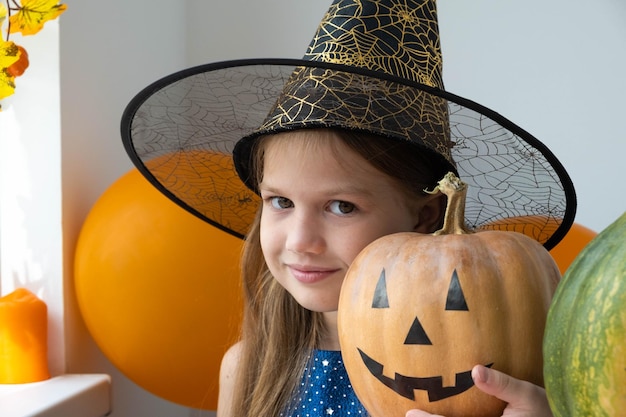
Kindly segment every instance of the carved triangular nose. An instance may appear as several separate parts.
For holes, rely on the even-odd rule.
[[[404,344],[433,345],[426,333],[418,318],[416,317],[409,331],[405,340]]]

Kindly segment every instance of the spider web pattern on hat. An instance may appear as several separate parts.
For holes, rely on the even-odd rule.
[[[198,216],[239,237],[245,236],[256,211],[259,197],[244,185],[234,171],[230,154],[234,145],[241,137],[256,132],[296,67],[296,63],[265,65],[238,62],[236,66],[191,74],[150,95],[139,107],[129,120],[135,158],[138,165],[155,185],[184,207]],[[516,225],[528,222],[529,234],[542,243],[546,242],[562,223],[566,210],[567,195],[565,187],[550,161],[551,156],[532,146],[498,122],[474,110],[447,98],[451,139],[455,146],[451,149],[460,177],[469,184],[466,221],[470,227],[506,230],[511,227],[502,219],[513,217],[519,218]],[[223,95],[224,86],[232,83],[239,92]]]
[[[443,89],[441,51],[437,17],[434,2],[398,1],[389,2],[363,1],[338,1],[331,5],[308,49],[305,58],[314,61],[334,63],[380,71],[406,79],[416,81],[426,85]]]
[[[469,185],[466,220],[470,227],[523,231],[549,248],[557,244],[572,224],[575,211],[575,194],[568,175],[549,149],[531,135],[496,113],[477,104],[444,91],[441,79],[441,61],[435,1],[385,0],[374,1],[336,0],[327,12],[303,60],[246,60],[217,63],[193,68],[166,77],[143,90],[127,107],[122,122],[122,136],[126,149],[137,166],[156,187],[192,213],[239,238],[247,233],[259,203],[252,184],[244,185],[233,167],[231,155],[234,150],[237,171],[245,180],[251,145],[260,134],[310,127],[335,127],[365,131],[416,144],[416,151],[426,151],[443,158]]]

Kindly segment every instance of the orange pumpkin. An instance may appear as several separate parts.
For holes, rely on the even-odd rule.
[[[537,384],[542,384],[542,339],[548,308],[560,276],[557,265],[544,247],[523,234],[515,232],[486,231],[470,233],[462,225],[466,186],[450,174],[439,183],[439,190],[448,195],[449,201],[444,228],[433,235],[402,233],[385,236],[367,246],[355,259],[345,278],[339,303],[338,325],[340,342],[345,365],[356,393],[373,417],[404,415],[407,410],[417,408],[449,417],[500,416],[505,405],[502,401],[483,393],[472,385],[471,370],[474,365],[482,364]]]
[[[540,241],[544,241],[548,239],[547,234],[554,233],[561,224],[554,219],[539,215],[530,215],[496,220],[482,226],[481,229],[486,230],[515,231],[526,235]],[[583,249],[598,233],[578,223],[573,223],[568,231],[561,241],[548,251],[555,260],[562,275],[564,274],[576,257]]]

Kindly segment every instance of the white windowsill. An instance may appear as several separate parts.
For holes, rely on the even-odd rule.
[[[23,384],[0,384],[0,417],[101,417],[111,413],[111,401],[110,376],[103,374],[66,374],[39,382]]]

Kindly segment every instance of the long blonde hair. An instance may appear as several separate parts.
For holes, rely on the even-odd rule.
[[[312,349],[316,348],[327,330],[320,314],[303,308],[292,297],[272,276],[265,262],[260,244],[260,224],[261,210],[259,209],[245,242],[241,268],[245,308],[241,338],[244,342],[238,367],[239,372],[233,399],[233,415],[239,417],[270,417],[277,416],[292,404],[292,399],[302,376],[307,359]],[[400,184],[412,198],[420,198],[425,188],[432,188],[443,175],[442,169],[423,153],[403,142],[394,142],[375,136],[331,129],[317,129],[303,132],[303,136],[294,140],[307,140],[326,135],[340,136],[349,147],[361,155],[380,171],[398,180]],[[256,184],[262,178],[264,138],[260,138],[255,148],[255,162]]]

